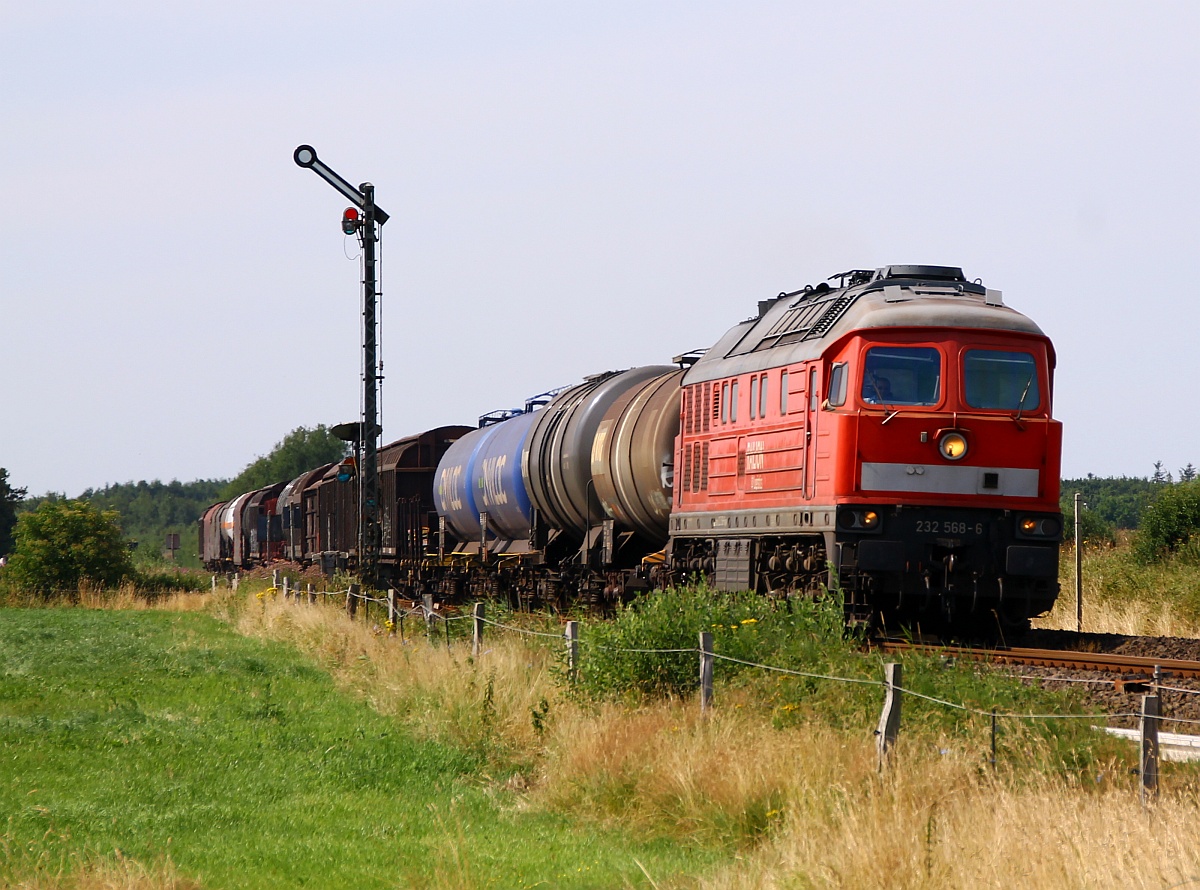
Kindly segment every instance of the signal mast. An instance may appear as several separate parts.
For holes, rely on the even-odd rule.
[[[362,248],[363,264],[362,291],[363,311],[363,411],[356,438],[356,453],[361,455],[361,465],[358,469],[359,499],[358,546],[360,569],[364,582],[373,584],[377,579],[381,534],[379,511],[378,440],[381,430],[378,420],[378,390],[381,379],[377,358],[377,246],[380,228],[390,216],[374,203],[374,185],[367,181],[355,187],[319,160],[314,149],[308,145],[301,145],[294,150],[293,159],[298,166],[312,170],[353,203],[342,214],[342,230],[347,235],[357,235]],[[339,481],[343,474],[339,467]]]

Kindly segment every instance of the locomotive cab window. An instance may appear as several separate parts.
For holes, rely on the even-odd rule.
[[[830,408],[844,405],[846,400],[847,386],[847,363],[836,363],[831,368],[828,384],[827,401],[826,407]]]
[[[973,408],[1015,411],[1035,411],[1041,405],[1036,360],[1031,353],[975,349],[965,351],[963,364],[964,378],[964,397],[966,404]]]
[[[941,358],[939,351],[931,347],[911,347],[889,346],[869,348],[865,360],[861,392],[862,402],[871,405],[896,406],[929,406],[937,404],[940,398]]]

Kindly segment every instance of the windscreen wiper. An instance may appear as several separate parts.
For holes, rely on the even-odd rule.
[[[1019,426],[1021,425],[1021,416],[1023,409],[1024,403],[1028,395],[1036,375],[1036,367],[1031,373],[1029,378],[1026,383],[1019,402],[1017,410],[1013,417]]]

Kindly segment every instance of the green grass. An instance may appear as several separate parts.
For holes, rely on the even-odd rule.
[[[410,737],[398,724],[335,689],[331,679],[294,650],[242,637],[218,621],[200,613],[55,609],[0,609],[0,814],[0,883],[71,872],[87,861],[121,856],[151,865],[170,858],[178,872],[208,887],[530,887],[599,887],[648,886],[636,858],[657,881],[698,873],[714,862],[718,853],[680,844],[639,842],[615,832],[577,829],[559,815],[523,812],[478,758],[467,751]]]
[[[882,682],[885,662],[896,661],[903,665],[903,686],[913,692],[966,707],[965,711],[910,695],[904,703],[904,735],[933,742],[946,736],[970,739],[983,750],[991,746],[990,718],[983,713],[995,708],[1000,715],[1088,713],[1076,692],[1056,692],[1012,678],[1009,671],[917,652],[894,656],[864,651],[862,640],[844,633],[841,605],[836,599],[782,603],[751,594],[726,594],[702,588],[661,591],[621,609],[612,621],[586,623],[581,632],[583,654],[576,691],[595,698],[642,698],[665,692],[677,695],[693,694],[697,683],[697,657],[693,651],[678,655],[646,655],[618,650],[695,648],[700,630],[712,632],[714,652],[733,658],[811,674]],[[773,725],[781,729],[815,723],[851,733],[869,733],[877,722],[884,693],[880,686],[769,673],[734,662],[716,661],[718,707],[723,695],[733,696],[741,706],[768,710]],[[1008,716],[1000,721],[997,754],[1015,766],[1075,772],[1120,748],[1099,736],[1082,720],[1027,721]]]

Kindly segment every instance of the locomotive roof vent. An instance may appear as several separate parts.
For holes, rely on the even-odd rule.
[[[966,282],[962,269],[958,267],[935,266],[929,265],[893,265],[876,270],[874,281],[897,278],[939,281]]]

